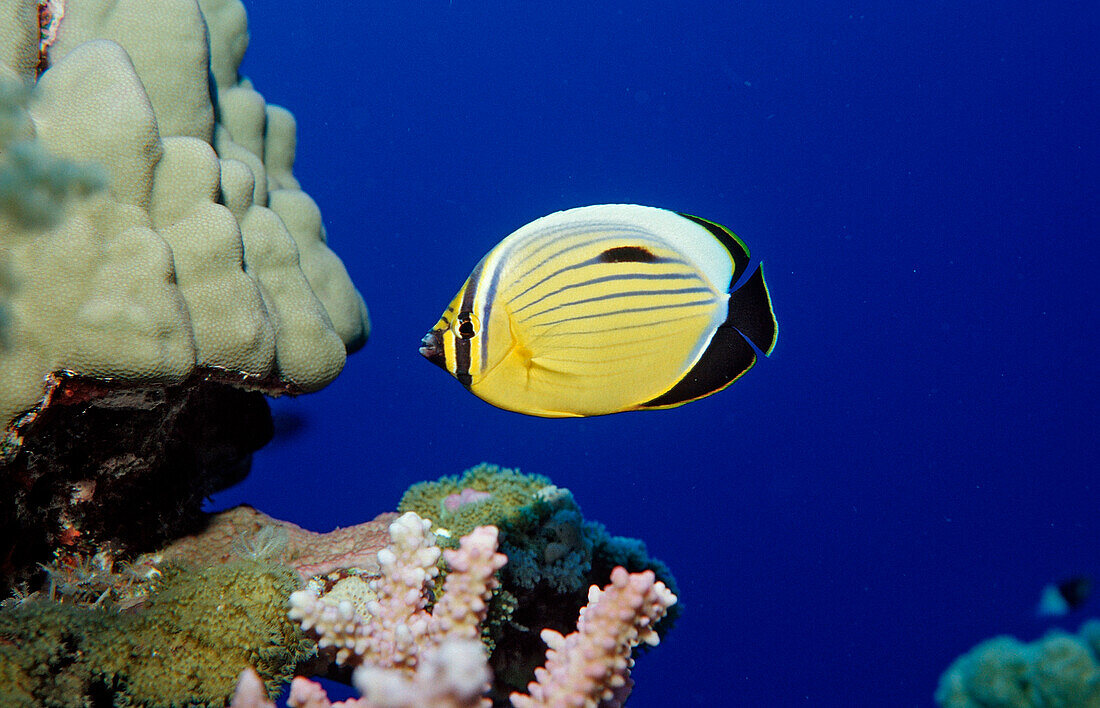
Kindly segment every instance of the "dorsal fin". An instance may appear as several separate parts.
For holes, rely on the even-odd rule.
[[[721,225],[703,218],[680,212],[676,212],[681,216],[707,229],[722,245],[730,254],[733,264],[733,270],[732,277],[730,282],[731,286],[737,282],[748,266],[750,261],[749,251],[742,241],[732,231]]]

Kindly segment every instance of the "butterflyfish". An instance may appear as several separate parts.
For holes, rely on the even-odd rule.
[[[699,217],[647,206],[616,204],[574,208],[541,217],[507,236],[479,262],[432,330],[421,341],[420,354],[447,371],[478,397],[499,408],[542,417],[594,416],[633,410],[670,408],[708,396],[725,388],[755,365],[757,353],[770,354],[776,342],[777,324],[760,264],[748,273],[751,262],[745,243],[726,227]]]

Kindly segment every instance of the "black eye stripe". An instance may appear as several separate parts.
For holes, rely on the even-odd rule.
[[[463,339],[469,339],[476,335],[477,331],[477,326],[471,313],[467,312],[462,312],[456,317],[454,329],[459,337]]]

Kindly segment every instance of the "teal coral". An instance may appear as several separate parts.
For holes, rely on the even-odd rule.
[[[116,608],[92,607],[32,599],[0,611],[0,706],[59,706],[112,705],[173,706],[178,705],[223,706],[231,695],[241,666],[254,665],[272,693],[291,678],[295,665],[309,656],[312,646],[285,614],[285,598],[300,585],[294,570],[278,564],[248,559],[200,570],[169,569],[142,609],[120,613]]]
[[[452,545],[478,525],[495,525],[501,530],[501,550],[510,558],[504,572],[510,583],[529,590],[543,581],[558,592],[567,593],[587,588],[593,549],[603,528],[584,523],[579,508],[568,490],[556,488],[546,476],[527,475],[515,470],[483,463],[457,476],[446,476],[436,481],[419,483],[408,490],[397,507],[399,512],[413,511],[433,521],[433,530],[447,529],[440,542],[444,546]],[[446,501],[460,495],[464,489],[487,493],[491,496],[449,509]]]
[[[1100,621],[1090,620],[1083,625],[1076,636],[1056,629],[1034,643],[1024,643],[1012,637],[1000,636],[983,642],[956,660],[941,677],[935,696],[937,703],[944,708],[1030,708],[1038,706],[1100,708]]]

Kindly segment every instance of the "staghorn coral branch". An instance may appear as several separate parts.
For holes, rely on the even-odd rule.
[[[514,693],[510,697],[514,708],[548,708],[560,706],[595,708],[602,701],[621,703],[626,698],[616,692],[627,684],[632,663],[631,652],[639,642],[655,645],[659,641],[652,627],[676,601],[676,596],[649,571],[632,574],[617,566],[611,574],[611,583],[603,591],[593,585],[589,592],[589,604],[581,610],[577,631],[565,636],[548,628],[540,634],[548,646],[546,666],[535,670],[536,680],[528,685],[529,695]]]
[[[507,559],[503,554],[496,552],[498,541],[498,531],[494,526],[476,528],[471,533],[461,538],[459,549],[443,551],[444,558],[451,570],[444,582],[442,597],[432,610],[429,632],[435,644],[447,639],[479,640],[480,635],[480,624],[485,619],[488,602],[498,584],[494,574],[506,564]]]
[[[320,637],[320,647],[337,646],[339,662],[358,664],[352,680],[364,697],[342,705],[359,708],[472,708],[490,705],[485,695],[491,678],[484,649],[478,638],[487,602],[496,583],[494,575],[507,561],[497,550],[497,528],[480,527],[461,539],[459,549],[443,553],[450,568],[441,597],[430,614],[426,611],[427,585],[435,576],[437,553],[429,523],[410,511],[389,527],[394,546],[378,553],[383,575],[372,584],[379,598],[368,605],[370,617],[358,616],[349,602],[337,603],[304,590],[292,594],[290,616]],[[655,644],[659,641],[653,626],[678,599],[650,570],[632,574],[617,566],[606,588],[590,587],[588,605],[580,611],[576,631],[567,636],[545,629],[541,635],[548,646],[546,667],[537,669],[528,694],[511,694],[513,708],[591,708],[622,705],[630,691],[631,652],[640,643]],[[304,679],[294,680],[290,705],[302,708],[329,708],[328,700],[320,686]],[[262,708],[266,703],[233,703],[238,708]],[[248,688],[243,676],[237,696]]]

